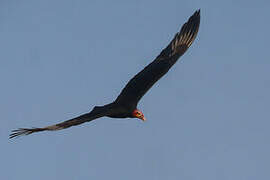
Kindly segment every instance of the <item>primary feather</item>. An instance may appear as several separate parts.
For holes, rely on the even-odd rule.
[[[182,27],[180,32],[176,33],[175,37],[173,39],[169,44],[160,54],[157,58],[136,75],[132,78],[124,88],[118,97],[116,101],[127,104],[128,103],[132,103],[137,104],[138,102],[143,96],[163,75],[167,73],[169,69],[173,66],[180,56],[182,56],[190,46],[194,40],[198,32],[200,23],[200,10],[196,11]]]

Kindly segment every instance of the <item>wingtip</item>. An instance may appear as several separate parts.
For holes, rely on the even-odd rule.
[[[20,129],[12,130],[10,136],[9,134],[9,139],[10,139],[24,135],[25,135],[25,129],[23,128],[18,128]]]
[[[200,22],[200,9],[198,9],[192,14],[194,15],[190,16],[189,21],[199,20]]]
[[[194,12],[194,13],[188,20],[181,28],[180,33],[177,34],[178,40],[174,41],[179,44],[186,44],[188,48],[191,45],[195,39],[199,29],[200,21],[200,9],[199,9]],[[177,46],[176,44],[175,44],[173,48]]]
[[[9,134],[9,139],[16,138],[22,136],[31,134],[35,132],[41,131],[44,129],[38,128],[18,128],[20,129],[12,130],[10,136]]]
[[[201,9],[197,9],[194,14],[196,16],[200,16],[200,13]]]

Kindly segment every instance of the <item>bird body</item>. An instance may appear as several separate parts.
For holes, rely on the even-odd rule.
[[[195,39],[199,29],[200,19],[200,10],[197,10],[182,27],[180,31],[175,35],[173,39],[169,44],[157,57],[157,58],[131,79],[123,89],[115,101],[106,105],[102,106],[95,106],[92,111],[75,118],[53,125],[42,128],[22,128],[12,131],[12,134],[10,134],[10,138],[16,137],[18,136],[31,134],[35,132],[46,131],[53,131],[67,128],[91,121],[98,118],[106,116],[113,118],[138,118],[144,121],[146,120],[142,112],[137,109],[137,105],[140,100],[147,91],[163,76],[164,76],[177,61],[179,57],[183,55],[193,42]]]

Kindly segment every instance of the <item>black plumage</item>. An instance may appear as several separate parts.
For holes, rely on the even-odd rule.
[[[200,23],[200,10],[197,10],[182,27],[180,31],[175,35],[173,39],[169,44],[157,57],[157,58],[131,79],[124,88],[114,102],[103,106],[98,106],[94,107],[92,111],[75,118],[65,121],[61,123],[46,127],[42,128],[22,128],[12,131],[12,134],[10,134],[10,139],[22,135],[26,135],[31,134],[35,132],[46,131],[46,130],[51,131],[63,129],[73,126],[88,122],[101,117],[105,116],[115,118],[137,118],[145,120],[144,115],[137,109],[137,105],[139,101],[148,90],[164,75],[168,72],[171,67],[175,64],[179,57],[183,55],[193,42],[198,32]]]

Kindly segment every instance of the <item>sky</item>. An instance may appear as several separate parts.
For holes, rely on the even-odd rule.
[[[203,180],[227,180],[234,179],[241,180],[270,179],[270,133],[269,129],[270,123],[270,74],[269,47],[270,35],[269,12],[270,2],[265,0],[228,0],[224,1],[208,0],[147,0],[128,1],[117,0],[113,1],[59,0],[28,0],[20,1],[0,0],[0,80],[1,84],[0,103],[0,117],[1,121],[0,132],[0,179],[11,180],[25,179],[32,180],[62,179],[71,180],[77,179],[158,180]],[[155,58],[167,45],[188,18],[199,8],[201,9],[201,23],[198,35],[194,43],[169,72],[143,97],[138,106],[147,118],[147,123],[137,119],[116,119],[104,118],[64,130],[55,132],[45,132],[10,140],[8,136],[12,130],[21,127],[41,127],[57,123],[77,116],[90,111],[96,105],[103,105],[114,100],[128,81],[132,77]]]

